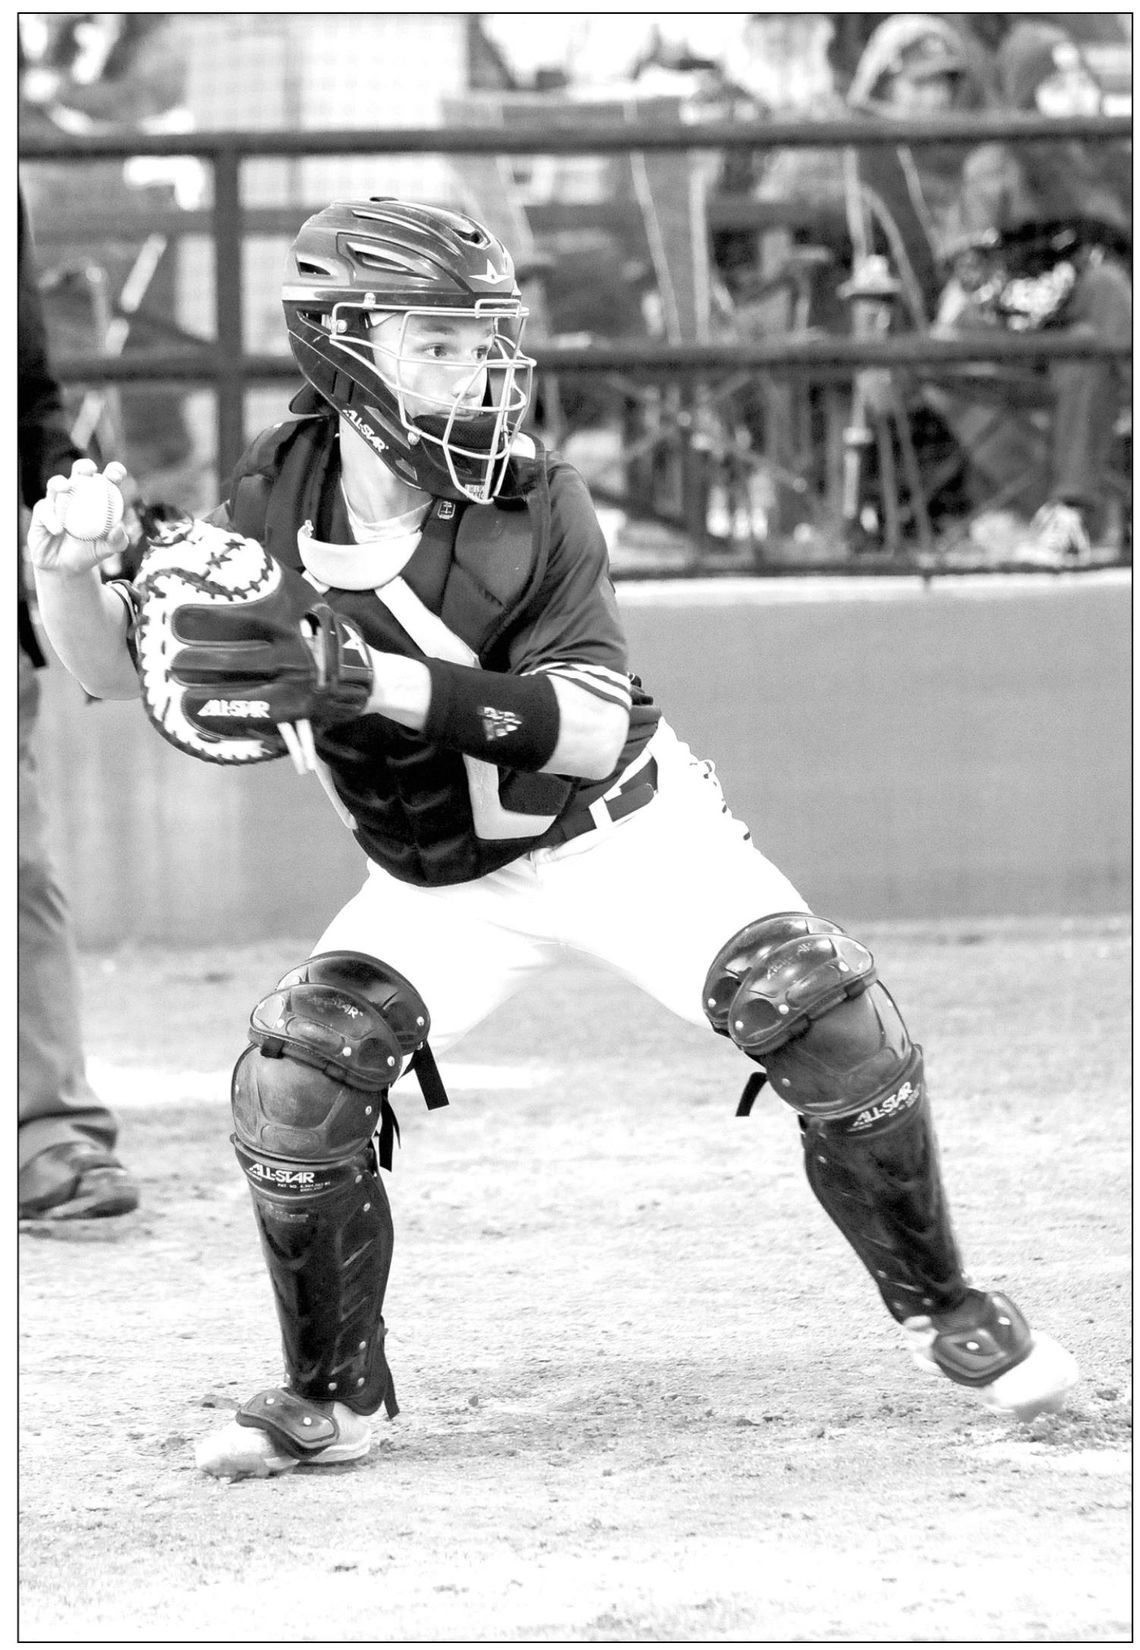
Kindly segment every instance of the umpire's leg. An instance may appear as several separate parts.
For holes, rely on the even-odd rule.
[[[40,692],[35,667],[20,648],[18,714],[18,1165],[20,1169],[49,1147],[77,1142],[113,1147],[118,1132],[115,1118],[97,1099],[87,1081],[80,1035],[77,972],[66,902],[54,874],[47,851],[46,822],[32,745]]]

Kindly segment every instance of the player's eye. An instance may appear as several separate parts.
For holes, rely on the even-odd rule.
[[[450,363],[458,366],[479,365],[486,361],[490,353],[490,348],[486,345],[480,345],[473,348],[462,348],[454,342],[438,342],[427,345],[423,351],[425,358],[433,361]]]

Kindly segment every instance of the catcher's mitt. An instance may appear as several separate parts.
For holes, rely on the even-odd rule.
[[[325,725],[360,713],[371,691],[372,671],[367,648],[358,631],[323,602],[302,576],[278,564],[257,541],[165,509],[137,508],[149,544],[134,585],[140,602],[135,636],[138,668],[146,713],[163,737],[183,751],[215,764],[238,765],[272,760],[289,753],[300,771],[315,764],[310,724]]]

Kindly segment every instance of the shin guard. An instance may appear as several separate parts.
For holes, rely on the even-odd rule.
[[[262,1247],[277,1306],[289,1390],[309,1402],[340,1402],[364,1416],[384,1405],[391,1416],[398,1410],[385,1354],[382,1308],[394,1245],[390,1206],[377,1169],[377,1130],[382,1158],[394,1128],[387,1092],[407,1060],[424,1059],[429,1026],[426,1006],[407,980],[377,960],[354,953],[327,953],[290,972],[252,1011],[251,1043],[236,1063],[232,1089],[235,1150],[249,1185]]]
[[[939,1168],[937,1147],[925,1089],[921,1048],[913,1044],[895,1002],[879,981],[871,953],[834,924],[810,914],[792,912],[762,918],[742,930],[718,953],[705,982],[706,1014],[712,1026],[765,1069],[747,1086],[743,1111],[764,1081],[800,1115],[807,1176],[816,1196],[871,1273],[895,1319],[946,1311],[960,1304],[967,1292]]]
[[[350,1090],[311,1069],[285,1061],[269,1061],[252,1047],[240,1058],[234,1077],[235,1150],[249,1185],[264,1258],[273,1289],[289,1389],[310,1401],[341,1401],[360,1414],[371,1414],[383,1404],[391,1416],[397,1412],[393,1382],[384,1353],[383,1302],[393,1250],[393,1227],[387,1195],[377,1171],[368,1128],[378,1108],[378,1096]],[[295,1107],[305,1089],[304,1112],[311,1120],[319,1107],[344,1124],[347,1113],[359,1112],[356,1149],[334,1161],[319,1161],[317,1151],[283,1155],[279,1136],[300,1130],[265,1125],[265,1111],[281,1110],[264,1090],[285,1076]],[[266,1137],[277,1136],[275,1152],[266,1150]]]
[[[897,1092],[903,1096],[896,1108],[870,1117],[866,1109],[853,1117],[827,1121],[801,1117],[802,1140],[807,1178],[817,1198],[872,1275],[892,1316],[900,1322],[917,1314],[941,1314],[962,1303],[967,1291],[939,1167],[937,1144],[923,1081],[921,1051],[915,1048],[908,1078]]]

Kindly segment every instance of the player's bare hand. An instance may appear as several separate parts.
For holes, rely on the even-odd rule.
[[[31,515],[27,537],[28,556],[35,568],[65,575],[80,575],[127,548],[129,536],[122,524],[124,502],[121,488],[127,477],[125,466],[114,460],[101,472],[91,459],[77,459],[69,477],[56,476],[48,479],[46,496],[35,505]],[[100,478],[101,488],[91,488],[90,481],[94,477]]]

